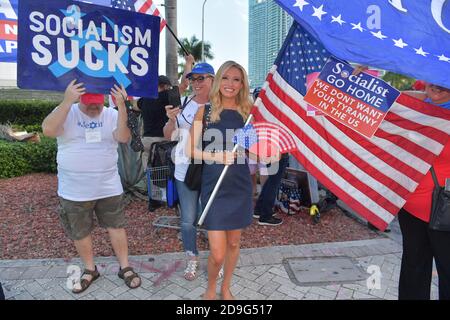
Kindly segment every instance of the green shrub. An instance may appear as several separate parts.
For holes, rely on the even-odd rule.
[[[26,131],[29,133],[35,132],[39,132],[42,133],[42,128],[41,124],[27,125],[23,125],[13,124],[12,126],[15,131]]]
[[[40,125],[46,116],[56,107],[58,103],[49,101],[29,100],[2,100],[0,103],[0,123],[11,123],[17,125],[26,126],[30,125],[34,127]],[[29,130],[32,131],[37,131],[35,130]]]
[[[41,137],[41,143],[21,142],[9,142],[0,140],[0,178],[8,178],[20,176],[33,172],[43,172],[56,173],[56,154],[57,150],[56,139],[51,138]]]

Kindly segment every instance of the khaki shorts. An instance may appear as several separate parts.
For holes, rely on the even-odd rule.
[[[83,239],[91,233],[94,228],[94,219],[93,214],[95,211],[99,225],[104,228],[120,229],[125,227],[126,223],[125,219],[125,215],[123,211],[123,195],[120,195],[102,199],[90,201],[72,201],[64,199],[60,197],[59,216],[64,229],[68,237],[72,240],[79,240]]]

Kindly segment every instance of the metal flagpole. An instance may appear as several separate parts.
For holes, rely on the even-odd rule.
[[[220,187],[227,172],[229,167],[229,165],[225,165],[225,166],[215,186],[206,206],[201,215],[198,222],[198,226],[202,225],[211,206],[215,198]],[[253,118],[253,114],[250,114],[244,126],[244,127],[248,125],[252,119]],[[239,146],[240,145],[236,144],[233,149],[232,152],[236,152]]]
[[[187,57],[190,54],[180,41],[177,37],[173,31],[166,22],[166,25],[165,25],[170,33],[171,33],[182,49],[186,55]]]

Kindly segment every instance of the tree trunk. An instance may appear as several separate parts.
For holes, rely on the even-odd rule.
[[[166,74],[174,85],[178,83],[178,65],[177,48],[178,44],[172,34],[167,30],[166,31]],[[174,33],[177,35],[177,0],[165,0],[165,7],[166,19],[167,23]]]

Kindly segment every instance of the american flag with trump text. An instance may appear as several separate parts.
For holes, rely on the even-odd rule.
[[[307,104],[303,99],[306,93],[305,83],[307,74],[320,71],[330,55],[326,49],[303,28],[294,22],[262,89],[257,100],[253,111],[256,121],[267,121],[278,124],[291,134],[295,141],[296,150],[290,153],[323,185],[351,208],[381,230],[385,229],[405,203],[408,197],[412,193],[449,140],[448,129],[450,125],[450,110],[428,104],[403,94],[397,100],[373,137],[369,139],[326,116],[307,117]]]
[[[152,0],[111,0],[111,7],[121,9],[132,11],[140,12],[140,13],[152,15],[161,17],[160,32],[163,30],[166,25],[166,20],[162,18],[158,9],[155,4]],[[95,3],[95,1],[92,2]]]

